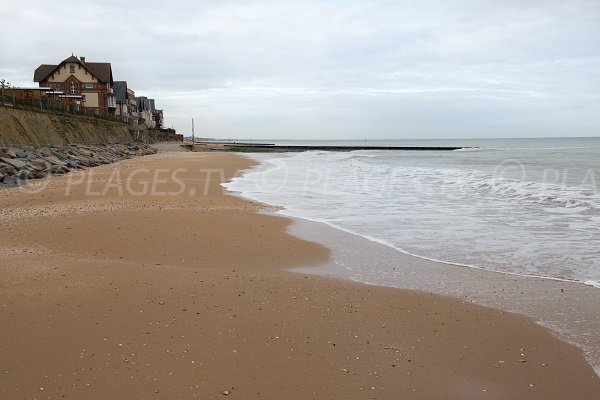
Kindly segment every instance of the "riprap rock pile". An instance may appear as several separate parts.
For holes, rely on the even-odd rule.
[[[78,145],[34,148],[26,146],[18,147],[0,147],[0,188],[16,186],[26,183],[28,179],[40,179],[52,174],[61,175],[73,170],[77,170],[115,162],[123,159],[156,153],[155,149],[144,144],[135,143],[131,144]]]

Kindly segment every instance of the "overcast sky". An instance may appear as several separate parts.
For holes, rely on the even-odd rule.
[[[26,1],[0,0],[0,76],[15,84],[33,86],[33,71],[40,63],[56,64],[72,54],[86,57],[87,61],[112,62],[114,80],[126,80],[137,95],[152,96],[165,111],[166,124],[187,135],[191,132],[191,117],[196,119],[196,136],[231,138],[445,138],[572,136],[600,136],[600,0],[528,1],[509,0],[437,1],[176,1]]]

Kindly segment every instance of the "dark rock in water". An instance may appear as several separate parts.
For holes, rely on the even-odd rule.
[[[1,161],[6,164],[12,165],[14,168],[19,169],[20,169],[26,166],[27,164],[26,162],[15,158],[0,158],[0,162]]]

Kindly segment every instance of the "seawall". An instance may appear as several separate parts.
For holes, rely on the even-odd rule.
[[[44,146],[60,146],[70,144],[93,144],[126,143],[132,142],[134,139],[130,133],[126,124],[92,117],[41,111],[37,111],[6,108],[0,106],[0,146],[25,145],[37,147]]]

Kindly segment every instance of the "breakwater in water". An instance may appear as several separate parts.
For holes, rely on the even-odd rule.
[[[345,152],[363,150],[394,151],[450,151],[463,149],[466,147],[444,146],[381,146],[367,145],[363,146],[351,145],[285,145],[279,144],[257,143],[201,142],[196,142],[192,148],[192,144],[182,145],[193,151],[226,151],[237,152],[260,153],[275,153],[294,152],[317,151],[322,151]]]

